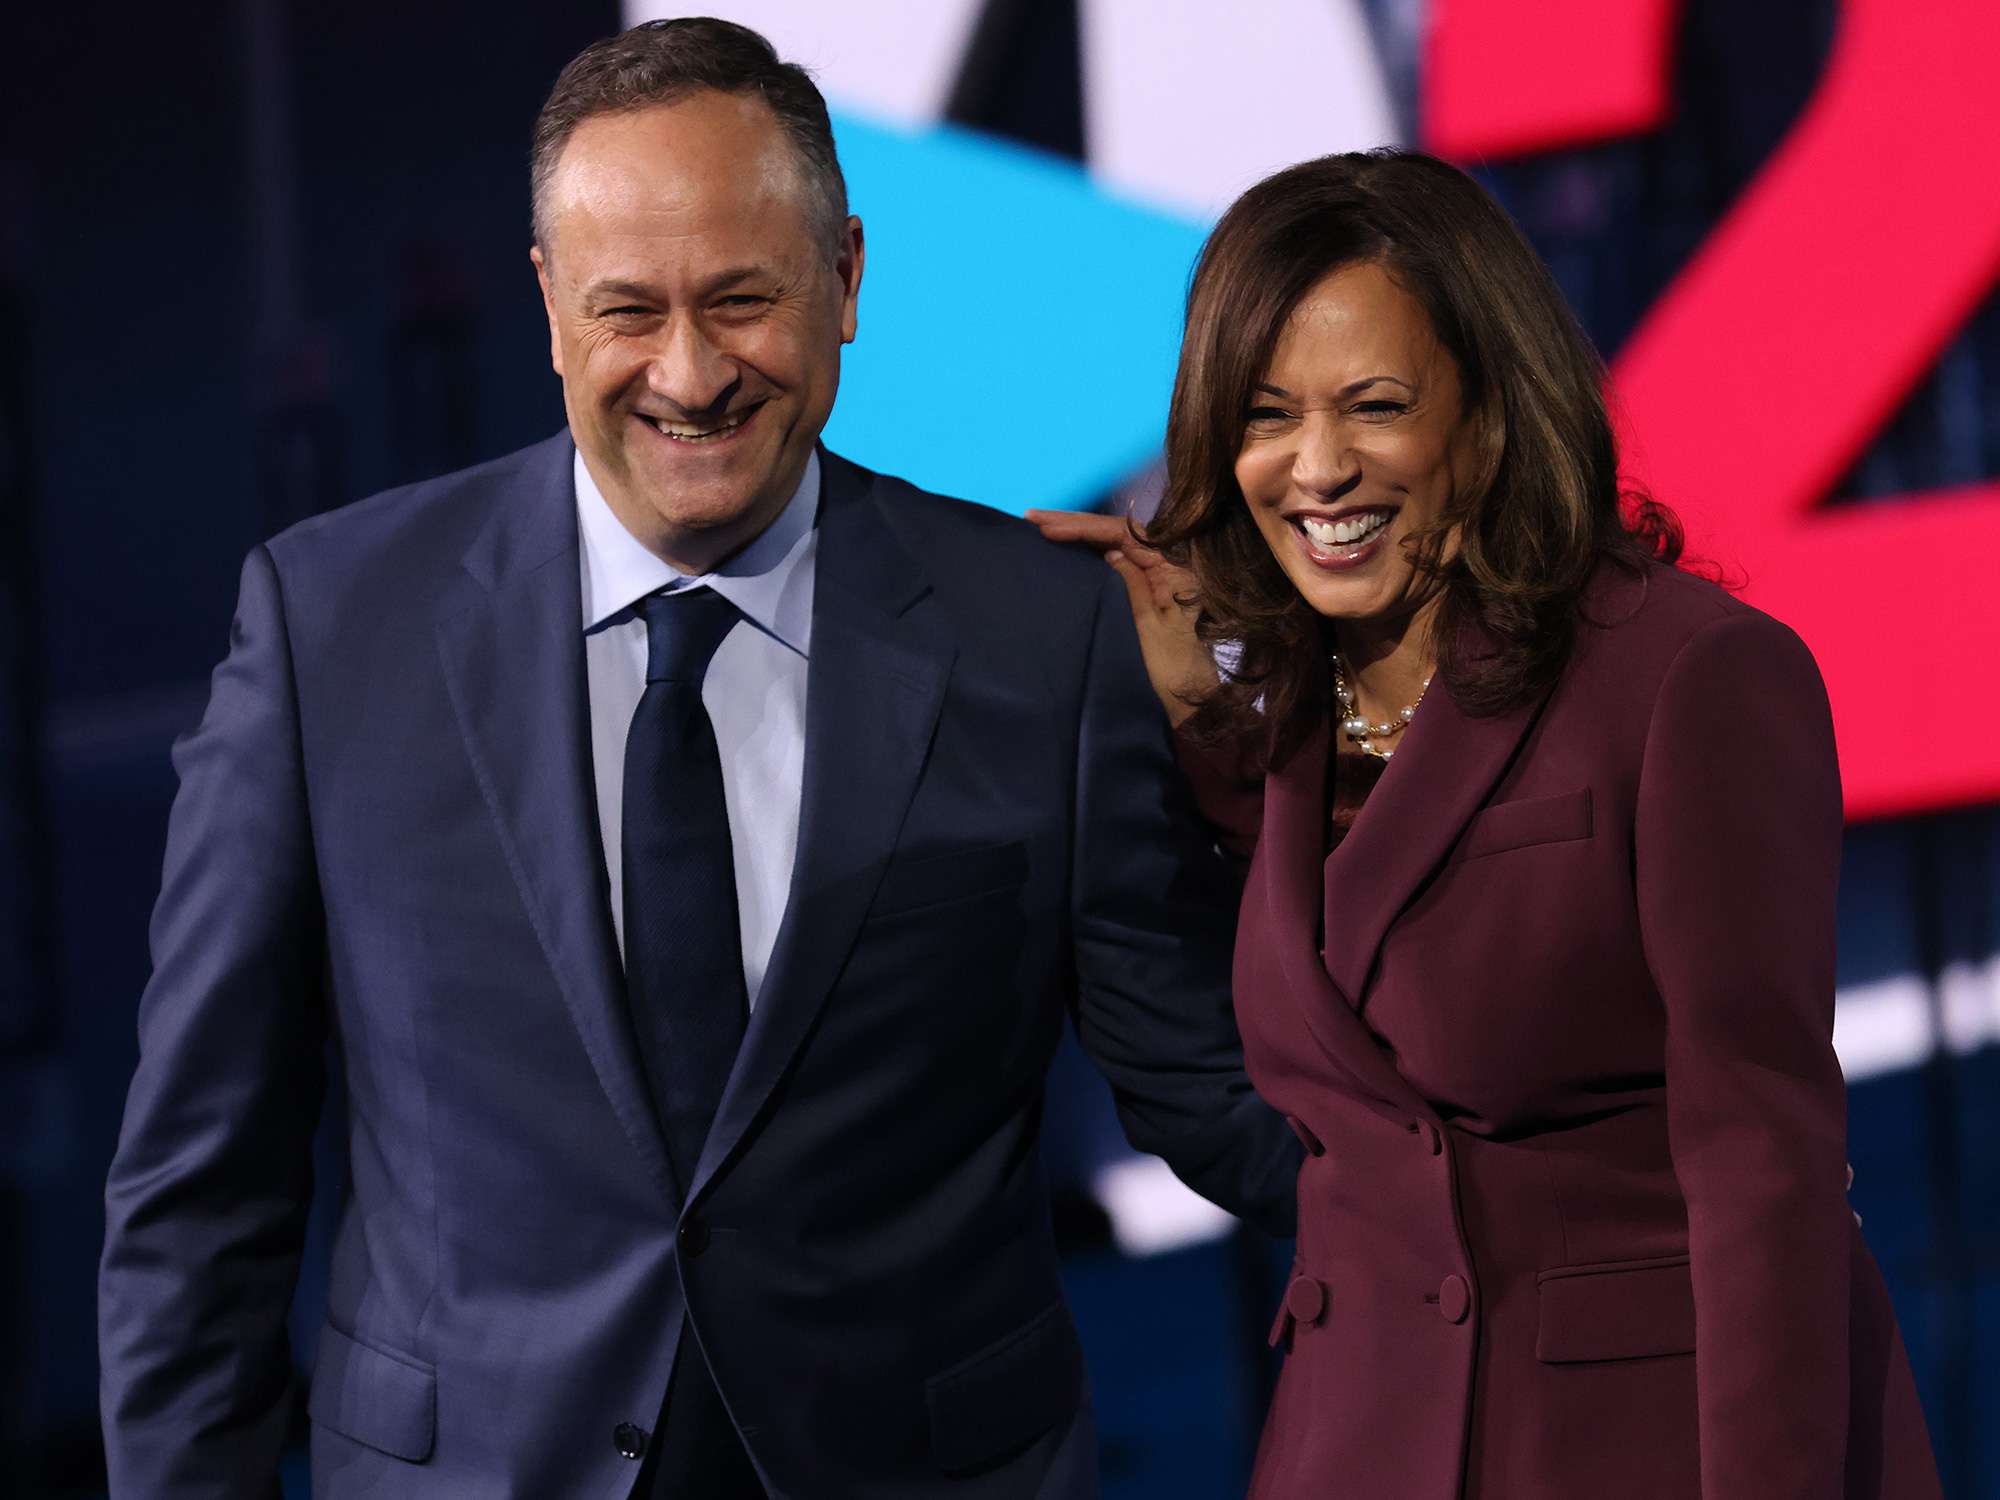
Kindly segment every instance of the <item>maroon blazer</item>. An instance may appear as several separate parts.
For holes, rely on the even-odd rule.
[[[1496,717],[1469,717],[1445,690],[1431,692],[1346,840],[1325,858],[1327,721],[1256,790],[1229,786],[1192,756],[1189,769],[1213,818],[1255,844],[1235,956],[1236,1004],[1253,1082],[1304,1138],[1297,1264],[1272,1336],[1288,1353],[1256,1463],[1255,1500],[1595,1499],[1782,1500],[1939,1496],[1934,1464],[1892,1308],[1845,1201],[1844,1085],[1833,1049],[1834,915],[1843,815],[1828,707],[1812,656],[1788,628],[1684,572],[1606,566],[1591,588],[1573,659],[1550,694]]]

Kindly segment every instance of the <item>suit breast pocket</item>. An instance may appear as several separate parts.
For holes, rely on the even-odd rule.
[[[1508,851],[1554,843],[1588,840],[1593,835],[1593,808],[1591,791],[1587,788],[1568,793],[1489,805],[1471,820],[1452,855],[1452,862],[1459,863]]]
[[[1026,844],[1018,841],[893,860],[885,873],[870,908],[871,918],[923,909],[1019,886],[1027,879],[1029,867]]]

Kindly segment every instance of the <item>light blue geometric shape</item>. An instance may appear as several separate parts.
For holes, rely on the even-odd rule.
[[[953,126],[903,131],[838,111],[833,120],[853,210],[865,224],[867,257],[856,342],[846,350],[839,396],[825,439],[835,451],[873,468],[1015,513],[1032,506],[1072,508],[1090,504],[1154,456],[1162,443],[1187,281],[1205,230],[1192,222],[1108,196],[1076,164]]]

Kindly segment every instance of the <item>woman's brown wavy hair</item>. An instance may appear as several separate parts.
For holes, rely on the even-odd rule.
[[[1682,534],[1673,514],[1644,496],[1620,497],[1615,443],[1602,392],[1603,367],[1548,271],[1503,209],[1465,173],[1422,153],[1383,150],[1323,157],[1284,170],[1245,191],[1211,232],[1195,267],[1168,424],[1166,492],[1146,539],[1195,575],[1199,634],[1212,644],[1233,642],[1240,655],[1185,727],[1200,740],[1241,741],[1281,759],[1312,728],[1306,713],[1327,670],[1325,624],[1295,589],[1268,549],[1233,475],[1254,383],[1262,377],[1282,327],[1304,294],[1331,270],[1374,262],[1423,306],[1461,381],[1464,420],[1475,424],[1476,471],[1434,527],[1415,540],[1414,559],[1439,580],[1438,671],[1467,712],[1495,713],[1551,684],[1568,658],[1583,590],[1601,559],[1676,561]],[[1467,650],[1472,624],[1498,649]]]

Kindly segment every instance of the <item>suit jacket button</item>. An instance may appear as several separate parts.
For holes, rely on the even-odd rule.
[[[684,1254],[690,1257],[698,1257],[707,1249],[710,1242],[710,1231],[705,1221],[698,1217],[691,1217],[681,1223],[678,1230],[679,1243]]]
[[[629,1422],[621,1422],[614,1429],[613,1436],[615,1445],[621,1456],[629,1460],[638,1460],[644,1456],[648,1440],[647,1430]]]
[[[1458,1324],[1464,1322],[1470,1310],[1471,1300],[1469,1285],[1461,1275],[1453,1274],[1446,1277],[1439,1288],[1438,1305],[1441,1316],[1449,1323]]]
[[[1327,1299],[1324,1285],[1313,1277],[1300,1275],[1290,1282],[1285,1295],[1284,1308],[1296,1322],[1311,1325],[1317,1323],[1325,1310]]]

